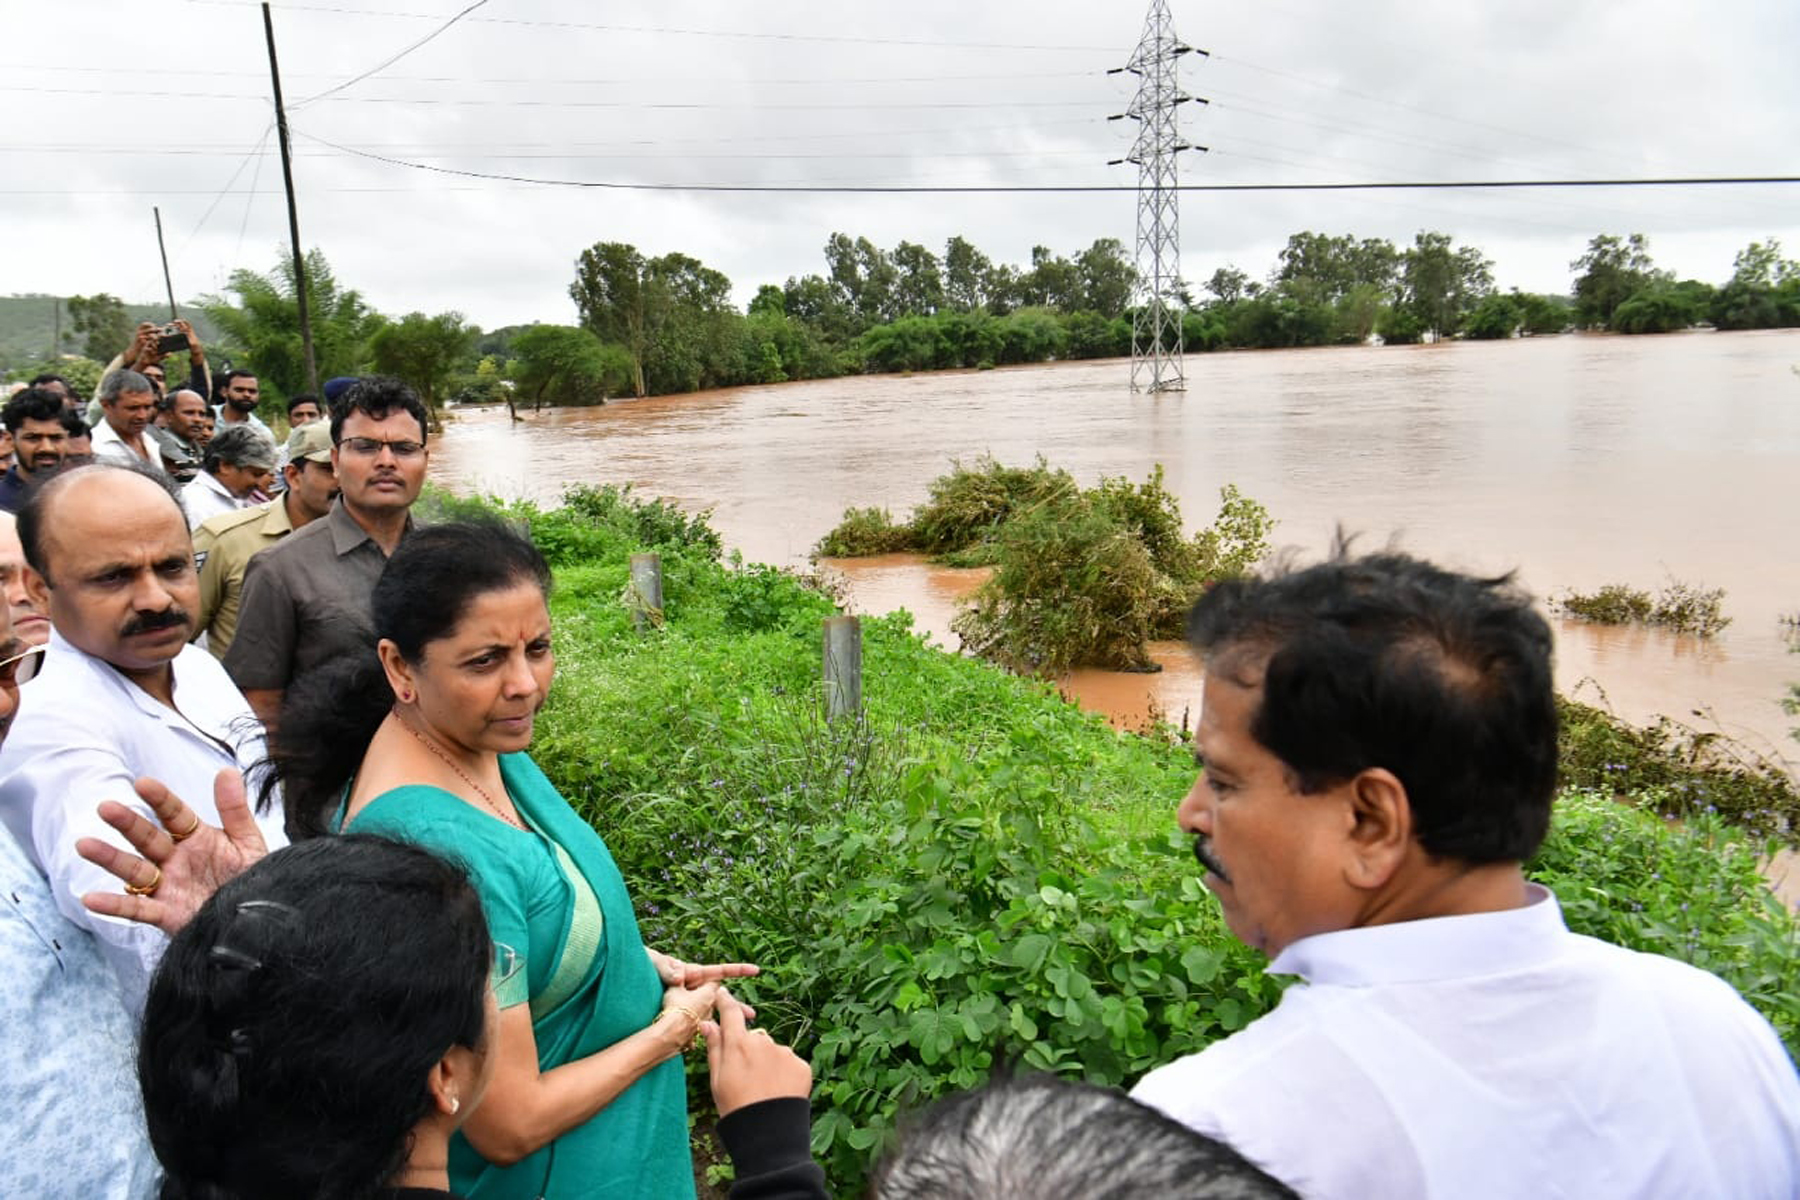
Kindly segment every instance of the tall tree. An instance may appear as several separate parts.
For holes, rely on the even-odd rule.
[[[901,240],[890,257],[897,274],[894,296],[894,305],[898,315],[932,315],[945,305],[944,285],[938,257],[924,246]]]
[[[1571,270],[1580,272],[1573,285],[1577,322],[1581,325],[1610,327],[1616,309],[1634,294],[1644,289],[1658,278],[1644,235],[1635,233],[1624,239],[1604,234],[1593,237],[1584,255],[1570,263]]]
[[[1128,310],[1137,273],[1122,243],[1117,238],[1100,238],[1077,256],[1076,266],[1080,279],[1079,307],[1109,318],[1121,316]]]
[[[103,291],[88,297],[70,296],[67,305],[74,334],[82,339],[82,351],[85,356],[103,364],[127,349],[132,341],[135,326],[122,300]],[[62,346],[55,349],[60,353]]]
[[[1472,247],[1454,248],[1448,234],[1421,230],[1403,257],[1401,276],[1403,304],[1421,326],[1442,338],[1455,334],[1472,308],[1493,289],[1491,263]]]
[[[238,268],[230,276],[225,290],[237,296],[236,305],[217,295],[204,298],[201,306],[223,334],[226,347],[240,347],[265,386],[265,398],[278,399],[305,390],[308,383],[299,328],[299,312],[292,259],[284,253],[268,275]],[[314,248],[305,254],[309,308],[316,360],[320,377],[365,374],[371,363],[369,341],[386,320],[365,302],[358,291],[341,285],[322,252]]]
[[[576,278],[569,291],[580,313],[583,326],[603,341],[620,344],[631,357],[633,394],[641,397],[647,394],[644,363],[649,351],[650,328],[645,283],[645,258],[635,247],[625,243],[601,242],[581,252],[576,265]]]
[[[949,307],[958,311],[970,311],[985,305],[987,301],[986,284],[994,265],[981,251],[961,236],[953,236],[947,240],[944,261],[946,299]]]
[[[472,354],[478,330],[466,324],[460,313],[447,312],[432,316],[414,312],[379,329],[370,340],[371,357],[377,370],[403,379],[417,389],[431,414],[437,414],[452,377]]]
[[[1039,245],[1031,249],[1031,269],[1020,278],[1020,297],[1023,304],[1073,311],[1081,306],[1082,282],[1078,268],[1066,258],[1055,254],[1047,247]]]
[[[1228,304],[1233,303],[1246,296],[1251,283],[1247,274],[1233,266],[1228,265],[1215,270],[1204,286],[1220,302]]]

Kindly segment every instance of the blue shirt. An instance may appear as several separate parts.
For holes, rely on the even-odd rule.
[[[16,513],[23,507],[28,487],[26,480],[21,476],[16,466],[12,466],[0,479],[0,511]]]
[[[115,979],[89,933],[61,915],[47,886],[10,833],[0,829],[0,1109],[7,1133],[0,1141],[0,1195],[11,1197],[70,1197],[145,1200],[154,1195],[160,1173],[148,1142],[134,1067],[135,1032],[123,1006]]]

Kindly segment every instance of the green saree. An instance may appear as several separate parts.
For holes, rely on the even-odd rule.
[[[660,1010],[663,987],[644,949],[624,882],[600,837],[579,818],[525,753],[500,756],[502,779],[528,830],[520,831],[439,788],[417,785],[393,789],[367,802],[349,829],[411,841],[465,867],[481,897],[493,938],[521,952],[526,964],[498,997],[501,1008],[529,1002],[541,1071],[596,1053],[653,1022]],[[509,1168],[484,1161],[459,1134],[450,1146],[451,1189],[471,1200],[594,1197],[678,1200],[694,1197],[683,1064],[677,1057],[652,1069],[591,1119]]]

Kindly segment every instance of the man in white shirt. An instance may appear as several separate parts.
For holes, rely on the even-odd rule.
[[[185,518],[167,485],[144,469],[98,464],[60,475],[35,492],[19,516],[18,531],[28,565],[28,587],[52,620],[52,634],[39,677],[25,689],[13,728],[0,752],[0,816],[50,885],[57,905],[68,919],[94,933],[131,1011],[136,1011],[167,939],[158,930],[92,915],[80,904],[83,893],[113,887],[111,877],[76,854],[76,839],[90,835],[126,848],[126,842],[95,813],[101,800],[114,800],[151,814],[132,787],[138,776],[152,776],[189,801],[204,822],[219,823],[211,798],[215,777],[222,768],[248,769],[264,757],[263,731],[243,697],[210,653],[188,645],[198,604],[198,583]],[[258,819],[271,847],[286,843],[278,804]]]
[[[1526,881],[1521,867],[1548,829],[1558,753],[1548,626],[1508,580],[1474,580],[1392,553],[1353,560],[1342,552],[1329,563],[1259,581],[1220,584],[1195,605],[1188,630],[1207,670],[1195,748],[1204,773],[1178,810],[1231,932],[1272,956],[1270,972],[1301,976],[1273,1012],[1199,1053],[1149,1073],[1132,1095],[1197,1130],[1220,1138],[1307,1197],[1793,1197],[1800,1194],[1800,1078],[1771,1026],[1718,978],[1671,959],[1626,950],[1568,932],[1554,896]]]
[[[156,398],[148,378],[134,370],[120,369],[107,374],[102,381],[99,397],[104,418],[91,429],[92,450],[96,458],[126,465],[139,461],[162,471],[163,462],[159,445],[148,432],[156,410]]]
[[[180,490],[181,499],[191,531],[213,516],[242,509],[261,502],[272,487],[275,456],[273,443],[249,425],[237,424],[219,430],[203,451],[202,470]]]

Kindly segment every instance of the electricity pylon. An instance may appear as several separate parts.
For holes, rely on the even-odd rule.
[[[1131,118],[1139,123],[1132,151],[1122,160],[1138,166],[1136,249],[1137,284],[1133,320],[1132,390],[1149,392],[1184,391],[1178,197],[1177,156],[1185,150],[1205,150],[1182,141],[1177,116],[1180,106],[1195,100],[1180,88],[1176,67],[1181,56],[1198,52],[1175,36],[1166,0],[1152,0],[1142,37],[1127,65],[1110,73],[1128,72],[1138,77],[1138,88],[1126,112],[1110,119]]]

